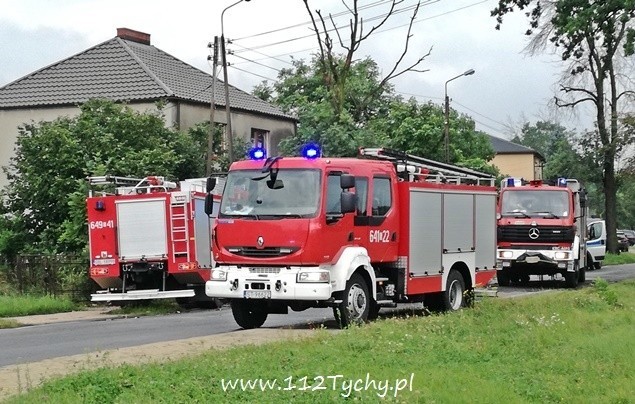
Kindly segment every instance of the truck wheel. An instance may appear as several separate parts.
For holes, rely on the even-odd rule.
[[[504,270],[499,270],[498,269],[496,277],[497,276],[498,285],[501,286],[509,286],[510,284],[510,278],[508,273]]]
[[[362,276],[358,274],[353,274],[346,284],[346,288],[343,295],[342,302],[338,306],[334,308],[334,316],[340,327],[344,328],[352,324],[359,324],[368,320],[369,314],[371,307],[372,300],[369,293],[367,284]]]
[[[578,282],[583,284],[586,280],[586,267],[581,266],[579,270],[579,275]]]
[[[573,272],[567,272],[564,274],[565,280],[565,284],[567,288],[575,288],[577,287],[580,275],[578,267],[578,265],[576,262],[575,267],[575,271]]]
[[[455,311],[465,306],[466,300],[464,295],[465,289],[465,283],[461,274],[455,270],[451,270],[448,276],[446,284],[446,290],[441,294],[442,298],[442,310],[447,311]]]
[[[237,324],[244,329],[252,329],[261,327],[267,319],[268,313],[265,301],[238,299],[233,299],[231,302],[232,313]]]

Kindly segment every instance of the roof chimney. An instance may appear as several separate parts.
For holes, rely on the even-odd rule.
[[[150,45],[150,34],[145,33],[127,28],[117,28],[117,37],[122,39],[140,43]]]

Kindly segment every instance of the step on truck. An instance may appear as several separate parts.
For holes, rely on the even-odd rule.
[[[205,204],[207,181],[216,181],[217,177],[206,179],[190,179],[177,183],[168,181],[163,177],[151,176],[140,179],[108,175],[89,177],[89,195],[86,202],[88,223],[90,263],[89,276],[102,289],[91,295],[91,300],[95,302],[121,302],[157,299],[176,298],[179,303],[211,307],[217,305],[218,301],[207,297],[204,292],[204,284],[209,278],[211,269],[214,263],[211,254],[211,222],[217,213],[205,214]],[[220,199],[220,195],[210,194],[210,198]]]
[[[497,280],[499,285],[506,286],[513,284],[528,284],[531,275],[550,276],[560,275],[564,277],[566,286],[572,288],[585,281],[585,273],[587,266],[587,207],[586,192],[576,179],[560,178],[553,182],[538,180],[528,182],[513,178],[508,178],[502,181],[499,199],[498,220]]]
[[[261,327],[269,314],[284,314],[313,307],[332,307],[340,327],[376,318],[381,307],[396,307],[397,303],[423,302],[428,308],[456,310],[467,304],[471,291],[478,285],[486,285],[496,274],[496,190],[493,178],[486,174],[386,149],[361,148],[358,158],[336,158],[320,157],[319,148],[305,147],[303,157],[279,157],[234,162],[230,168],[213,232],[213,257],[216,264],[206,285],[207,296],[229,300],[235,320],[243,328]],[[209,196],[208,212],[215,206]]]

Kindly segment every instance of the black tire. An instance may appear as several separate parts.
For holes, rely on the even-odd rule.
[[[594,264],[592,255],[587,250],[587,255],[586,262],[587,264],[586,269],[590,271],[596,268],[597,263],[595,263]]]
[[[602,262],[600,261],[596,262],[594,264],[595,269],[599,270],[599,268],[600,270],[602,266]]]
[[[577,287],[580,275],[579,272],[578,263],[576,263],[575,266],[575,271],[573,272],[566,272],[564,275],[565,280],[565,284],[567,288],[572,288],[572,289]]]
[[[232,313],[237,324],[244,329],[252,329],[261,327],[267,319],[268,314],[266,301],[258,300],[234,299],[231,302]]]
[[[464,293],[466,289],[465,286],[465,282],[462,275],[457,270],[450,270],[446,283],[446,290],[441,293],[441,309],[444,311],[455,311],[466,306],[467,302]]]
[[[510,278],[508,271],[502,270],[498,270],[497,273],[497,277],[498,285],[501,286],[510,286],[511,283]]]
[[[528,274],[523,273],[518,275],[518,283],[521,285],[525,286],[529,284],[530,280],[530,275]]]
[[[334,308],[334,316],[336,321],[341,328],[345,328],[353,324],[360,324],[368,321],[370,311],[373,300],[370,296],[369,290],[365,280],[361,275],[354,273],[348,281],[344,292],[342,296],[342,302],[338,306]]]
[[[586,279],[586,267],[581,266],[579,270],[579,273],[578,282],[581,284],[585,283]]]
[[[369,309],[368,320],[371,321],[376,320],[378,317],[380,309],[380,307],[373,298],[372,300],[371,298],[371,304]]]

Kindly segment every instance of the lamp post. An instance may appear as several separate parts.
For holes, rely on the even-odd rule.
[[[222,61],[224,80],[224,84],[226,111],[227,127],[226,125],[229,164],[233,163],[233,148],[232,131],[230,109],[228,80],[226,54],[224,31],[224,25],[223,20],[225,12],[230,8],[244,1],[248,2],[249,0],[239,0],[224,9],[221,14],[221,31]]]
[[[475,69],[469,69],[463,73],[454,77],[450,79],[445,82],[445,104],[444,106],[445,110],[444,133],[445,160],[446,163],[449,163],[450,158],[449,147],[449,99],[447,91],[447,87],[448,83],[460,77],[465,76],[471,75],[475,73]]]

